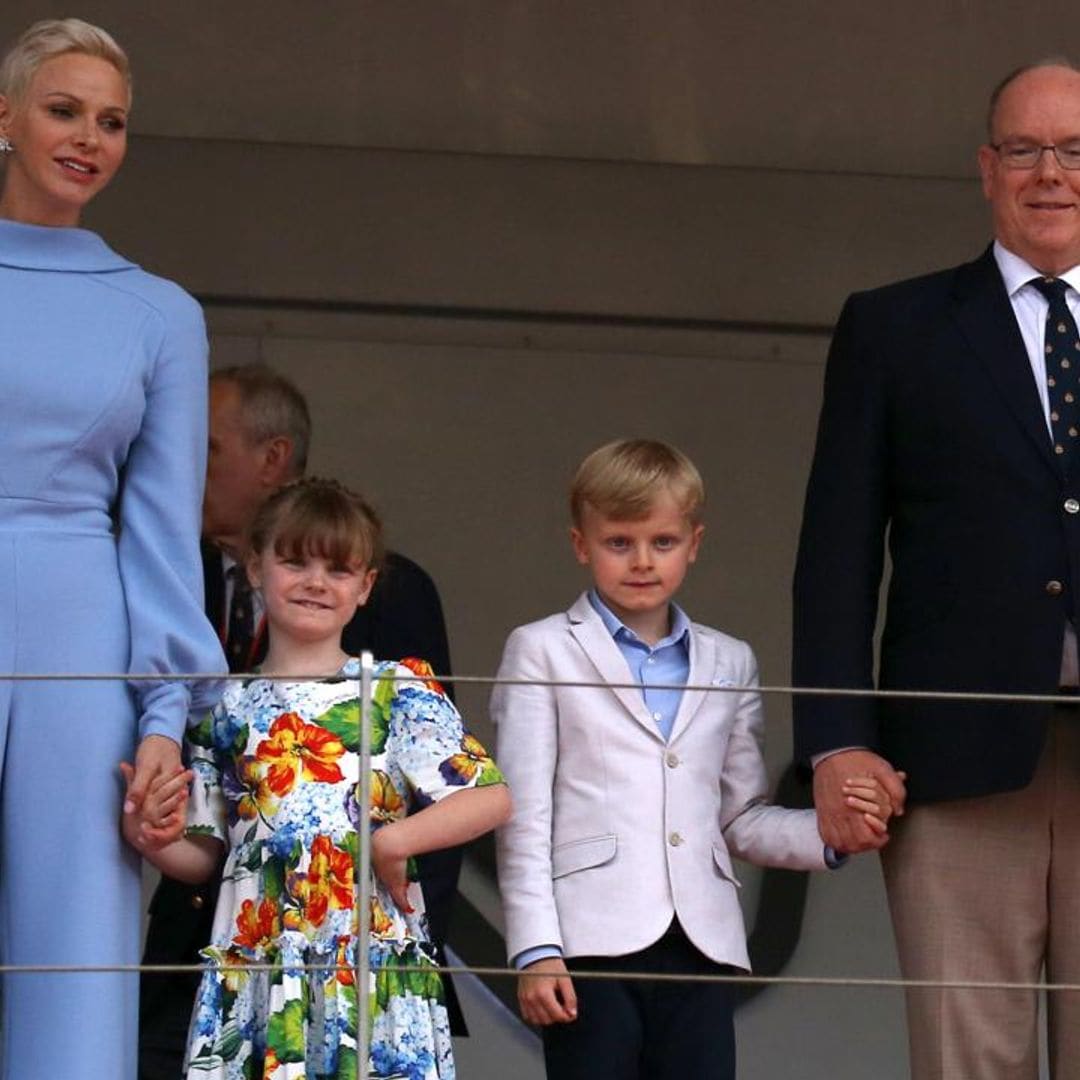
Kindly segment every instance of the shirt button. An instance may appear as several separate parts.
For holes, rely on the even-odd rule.
[[[669,844],[674,847],[680,846],[683,842],[683,838],[679,832],[675,831],[669,835]]]
[[[655,722],[661,722],[663,718],[661,712],[653,712],[653,718]]]
[[[653,664],[655,661],[654,657],[650,656],[649,656],[646,661],[647,664]],[[1080,508],[1080,504],[1078,504],[1078,508]]]
[[[1051,580],[1046,583],[1045,588],[1046,593],[1051,596],[1058,596],[1062,594],[1064,590],[1064,588],[1061,582],[1057,580]]]
[[[1064,508],[1067,513],[1072,514],[1077,514],[1080,510],[1080,502],[1075,498],[1070,497],[1064,501]]]
[[[191,896],[190,901],[191,906],[196,910],[202,910],[205,905],[205,898],[203,894],[196,892]]]
[[[668,767],[674,769],[680,764],[679,756],[673,752],[668,752],[665,757],[665,762]]]

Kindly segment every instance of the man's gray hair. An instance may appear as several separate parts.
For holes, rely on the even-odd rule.
[[[265,364],[253,363],[217,369],[211,372],[210,381],[229,382],[239,390],[245,433],[255,443],[285,435],[291,442],[290,474],[294,477],[301,477],[306,469],[311,430],[310,416],[306,400],[295,384]]]

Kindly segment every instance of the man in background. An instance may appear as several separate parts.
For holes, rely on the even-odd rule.
[[[268,645],[259,596],[249,588],[244,568],[250,525],[263,502],[283,485],[305,474],[311,427],[307,402],[294,384],[265,365],[251,364],[214,371],[210,380],[209,450],[202,527],[206,614],[219,632],[231,672],[252,671],[261,661]],[[352,656],[369,649],[379,660],[412,656],[426,659],[438,675],[450,674],[449,650],[441,604],[434,582],[420,566],[399,553],[389,552],[368,601],[344,629],[341,647]],[[174,1080],[180,1073],[198,974],[145,974],[141,978],[139,1080]],[[194,887],[164,877],[152,898],[144,964],[189,964],[202,962],[199,952],[210,940],[219,882]],[[418,861],[432,940],[442,955],[461,864],[461,848],[422,856]],[[464,1023],[450,979],[445,980],[453,1034],[465,1034]]]

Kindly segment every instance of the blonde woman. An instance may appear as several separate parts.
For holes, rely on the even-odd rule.
[[[127,57],[107,33],[78,19],[38,22],[23,34],[0,65],[0,357],[0,397],[5,407],[0,449],[0,672],[57,674],[117,672],[153,676],[224,669],[216,637],[202,614],[197,538],[206,443],[206,340],[201,311],[183,291],[115,254],[96,234],[78,228],[82,210],[113,178],[124,160],[131,87]],[[179,767],[179,743],[190,708],[210,705],[214,688],[155,678],[101,681],[0,681],[0,748],[4,754],[0,798],[0,948],[6,964],[112,965],[137,963],[139,955],[139,866],[118,830],[122,804],[136,810],[152,778]],[[0,1077],[135,1080],[137,982],[135,974],[14,974],[4,979]],[[116,763],[135,754],[136,771],[125,800]]]

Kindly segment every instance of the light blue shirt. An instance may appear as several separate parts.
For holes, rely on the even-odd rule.
[[[600,617],[627,663],[631,678],[641,684],[644,702],[665,741],[669,739],[689,675],[689,646],[690,622],[684,611],[675,604],[671,605],[671,632],[654,646],[646,644],[606,606],[595,589],[588,592],[589,601]]]

